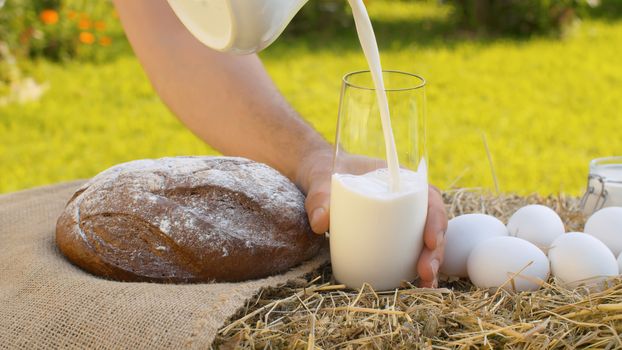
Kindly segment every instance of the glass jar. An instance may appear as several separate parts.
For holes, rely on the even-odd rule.
[[[614,156],[594,159],[590,162],[587,188],[580,204],[583,211],[587,216],[604,207],[617,206],[622,206],[622,156]]]

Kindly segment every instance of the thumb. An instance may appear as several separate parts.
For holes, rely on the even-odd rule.
[[[322,234],[329,230],[329,213],[330,191],[330,179],[326,180],[324,179],[312,184],[305,201],[305,207],[312,230],[318,234]]]

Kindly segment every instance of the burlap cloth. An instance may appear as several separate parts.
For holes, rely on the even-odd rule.
[[[218,329],[263,286],[274,286],[313,271],[327,259],[326,252],[285,274],[260,280],[234,284],[224,283],[215,284],[171,285],[148,283],[123,283],[101,279],[84,272],[66,261],[55,246],[54,233],[56,220],[73,192],[83,182],[78,181],[40,188],[0,196],[0,348],[48,349],[52,348],[149,349],[209,348]]]

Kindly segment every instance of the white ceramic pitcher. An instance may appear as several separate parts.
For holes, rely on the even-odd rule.
[[[260,51],[271,44],[284,30],[294,16],[308,0],[167,0],[171,7],[181,21],[196,38],[206,45],[218,51],[246,54]]]

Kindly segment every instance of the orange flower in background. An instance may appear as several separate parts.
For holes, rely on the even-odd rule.
[[[112,39],[111,38],[107,36],[104,36],[100,38],[99,42],[101,46],[107,46],[111,45],[112,41]]]
[[[82,31],[84,32],[80,32],[79,37],[79,41],[82,43],[89,45],[93,44],[95,41],[95,37],[92,33]]]
[[[52,25],[57,23],[59,19],[59,16],[57,11],[50,9],[46,9],[41,12],[39,16],[42,22],[47,25]]]
[[[106,23],[103,21],[96,21],[94,24],[95,29],[98,31],[104,31],[106,28]]]
[[[73,20],[77,18],[78,17],[78,13],[76,11],[70,10],[67,13],[67,17],[71,20]]]
[[[78,24],[78,28],[82,30],[87,30],[91,28],[91,22],[86,18],[83,17],[79,20]]]

